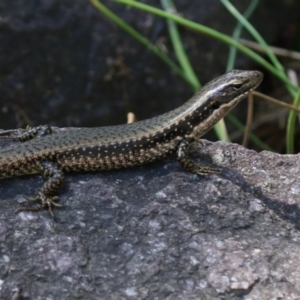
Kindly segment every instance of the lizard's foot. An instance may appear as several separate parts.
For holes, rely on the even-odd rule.
[[[199,175],[205,175],[216,174],[220,174],[220,170],[219,169],[205,166],[197,165],[195,164],[194,170],[193,172]]]
[[[54,202],[58,200],[58,196],[50,196],[40,193],[35,197],[35,198],[27,200],[21,203],[22,206],[20,207],[16,210],[19,211],[36,211],[41,210],[47,208],[52,218],[54,218],[54,214],[51,207],[62,208],[63,206],[64,205]],[[36,202],[40,202],[40,204],[32,206],[23,206],[24,205],[35,203]]]
[[[52,133],[52,128],[48,125],[41,125],[39,126],[33,127],[27,126],[26,129],[16,129],[1,131],[0,134],[1,139],[20,140],[18,141],[24,142],[35,138],[44,136],[48,135]]]
[[[177,158],[181,165],[188,171],[192,173],[195,173],[199,175],[201,175],[220,174],[220,170],[216,168],[209,167],[200,165],[193,162],[189,155],[189,149],[192,141],[188,139],[183,139],[179,145],[177,152]],[[198,143],[199,142],[200,146],[202,146],[202,143],[199,139]]]

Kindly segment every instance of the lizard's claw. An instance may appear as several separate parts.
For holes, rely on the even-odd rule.
[[[216,168],[211,167],[203,166],[196,165],[195,170],[194,172],[199,175],[205,175],[216,174],[220,174],[220,170]]]
[[[54,214],[52,210],[52,207],[62,208],[63,206],[64,205],[54,202],[58,200],[58,196],[51,196],[40,193],[34,198],[22,202],[21,205],[25,205],[34,203],[35,202],[40,202],[40,204],[32,206],[22,206],[17,209],[17,211],[36,211],[41,210],[45,208],[48,208],[48,210],[53,219],[54,218]]]

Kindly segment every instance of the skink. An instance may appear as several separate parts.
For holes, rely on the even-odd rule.
[[[180,164],[189,172],[200,174],[207,174],[218,173],[217,169],[196,164],[189,158],[189,147],[192,142],[197,141],[234,107],[238,103],[260,84],[264,75],[258,71],[249,71],[233,70],[213,80],[207,84],[195,95],[180,107],[162,115],[136,123],[109,127],[89,128],[79,128],[53,134],[49,125],[17,130],[9,130],[1,132],[0,137],[5,138],[18,139],[25,142],[0,150],[0,178],[40,173],[46,180],[35,197],[24,202],[25,204],[18,210],[39,210],[47,207],[53,217],[52,207],[62,207],[57,201],[58,197],[53,195],[63,182],[65,172],[74,171],[95,171],[115,169],[140,165],[177,153],[177,158]],[[26,205],[37,201],[35,205]]]

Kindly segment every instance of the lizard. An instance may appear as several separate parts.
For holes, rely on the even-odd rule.
[[[218,169],[194,163],[189,155],[189,149],[192,142],[197,141],[234,107],[261,83],[264,75],[259,71],[251,71],[233,70],[214,79],[208,83],[197,93],[181,106],[162,115],[130,124],[103,127],[87,128],[74,128],[67,131],[61,131],[53,134],[51,126],[39,126],[31,128],[7,130],[0,132],[0,138],[17,139],[23,142],[0,150],[0,178],[4,178],[32,174],[40,174],[45,178],[45,182],[34,197],[23,202],[24,204],[17,210],[31,210],[35,211],[47,208],[53,218],[52,207],[60,207],[64,205],[57,203],[58,197],[54,195],[62,184],[66,172],[77,171],[97,171],[124,168],[149,163],[176,153],[177,159],[183,168],[190,172],[202,175],[215,174],[219,173]]]

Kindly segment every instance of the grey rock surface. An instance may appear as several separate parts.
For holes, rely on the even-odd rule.
[[[59,193],[60,201],[66,208],[55,210],[55,220],[51,219],[47,211],[14,213],[18,203],[35,194],[43,179],[38,176],[27,176],[2,180],[0,184],[0,299],[92,299],[242,299],[246,300],[267,299],[300,299],[300,237],[299,228],[300,180],[298,175],[300,171],[299,155],[280,155],[269,152],[257,153],[238,145],[221,142],[213,143],[205,141],[201,154],[196,144],[193,150],[194,159],[209,165],[219,166],[221,170],[220,176],[201,177],[185,172],[176,161],[172,159],[130,169],[106,172],[69,174]]]

